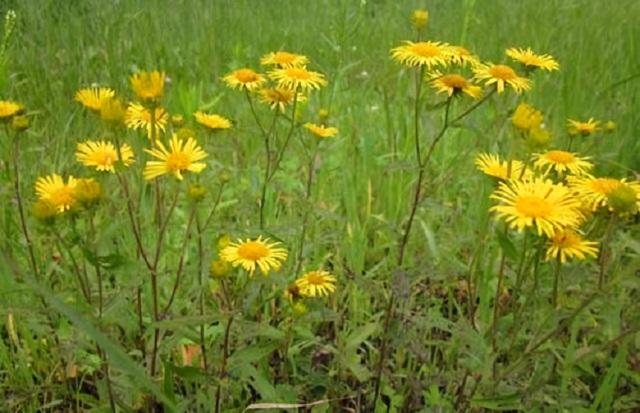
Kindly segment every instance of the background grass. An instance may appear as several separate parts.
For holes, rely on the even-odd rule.
[[[619,126],[616,132],[582,144],[580,150],[598,159],[598,173],[626,176],[640,168],[638,100],[640,89],[640,3],[634,0],[610,2],[602,0],[328,1],[102,1],[4,0],[0,12],[15,8],[19,18],[1,97],[25,103],[33,122],[25,138],[22,171],[28,198],[35,197],[28,184],[51,172],[78,174],[83,170],[73,157],[76,141],[99,138],[102,131],[72,98],[77,89],[97,82],[127,94],[129,75],[139,69],[162,69],[171,77],[166,100],[169,112],[187,116],[202,107],[236,120],[236,128],[225,134],[203,138],[212,157],[213,185],[223,169],[233,177],[223,196],[226,203],[210,236],[223,232],[239,235],[256,234],[255,207],[259,195],[261,140],[241,95],[225,87],[219,77],[240,66],[257,67],[261,55],[281,48],[309,56],[313,69],[324,72],[331,83],[311,98],[303,116],[314,118],[319,108],[329,108],[332,123],[340,128],[340,138],[324,147],[314,197],[317,207],[305,253],[307,265],[330,264],[340,279],[340,295],[319,318],[331,322],[339,337],[333,340],[313,329],[298,332],[314,350],[310,355],[301,340],[298,355],[317,356],[318,348],[336,347],[335,374],[305,380],[314,370],[308,362],[301,362],[301,382],[317,384],[295,389],[290,399],[353,395],[371,372],[357,371],[363,352],[374,361],[389,284],[393,284],[404,301],[394,331],[404,331],[393,342],[399,349],[384,393],[391,399],[400,393],[395,379],[435,406],[449,393],[437,385],[442,378],[460,380],[464,371],[483,371],[486,339],[451,316],[456,283],[470,271],[478,273],[481,324],[490,320],[499,246],[493,235],[494,225],[487,212],[491,185],[473,169],[473,158],[479,151],[498,150],[505,154],[509,131],[504,122],[515,101],[510,97],[494,101],[447,135],[435,154],[429,198],[422,204],[412,238],[408,269],[392,278],[393,257],[402,222],[406,219],[414,174],[411,116],[412,75],[390,59],[390,48],[414,36],[407,21],[412,9],[426,7],[430,12],[427,38],[462,44],[488,61],[503,62],[506,47],[526,47],[555,56],[562,66],[559,73],[537,75],[528,100],[541,109],[557,143],[564,146],[566,118],[613,120]],[[536,359],[530,370],[536,372],[492,389],[485,381],[477,394],[476,408],[568,406],[606,411],[622,394],[624,408],[637,402],[638,371],[624,360],[634,356],[623,346],[619,352],[601,354],[598,366],[575,363],[575,351],[608,342],[627,330],[637,316],[630,306],[637,289],[637,279],[629,279],[591,313],[572,324],[569,333]],[[294,247],[297,239],[305,167],[298,147],[285,161],[270,202],[268,230]],[[27,325],[33,300],[26,287],[6,279],[0,283],[0,313],[9,308]],[[616,270],[622,276],[634,274],[640,264],[636,229],[619,236]],[[46,379],[30,377],[28,364],[7,374],[11,362],[5,358],[3,378],[10,388],[32,388]],[[543,327],[553,327],[568,314],[547,311],[528,315],[532,328],[521,340],[537,337]],[[434,355],[415,356],[429,349],[451,358],[457,355],[468,362],[462,368],[450,359],[445,363],[452,371],[433,371],[410,365],[434,360]],[[261,400],[276,401],[291,389],[258,383],[249,372]],[[19,249],[18,226],[5,225],[4,249]],[[553,380],[543,377],[559,352],[570,359]],[[138,283],[128,267],[114,272],[123,290]],[[571,267],[566,279],[585,284],[591,274],[582,267]],[[187,293],[180,298],[180,309],[187,309],[196,286],[195,276]],[[597,342],[579,343],[580,330],[592,328]],[[109,315],[115,324],[126,308],[115,303]],[[114,221],[102,238],[106,239],[123,229]],[[433,136],[436,114],[426,123],[425,136]],[[446,337],[432,337],[434,324],[448,332]],[[257,354],[242,354],[247,370]],[[420,370],[416,383],[402,374]],[[236,401],[239,407],[250,397],[243,392]],[[2,200],[9,199],[10,186],[4,187]],[[177,222],[184,224],[187,212],[181,211]],[[139,139],[134,132],[126,132],[128,141]],[[132,240],[125,239],[120,246],[132,247]],[[179,230],[169,242],[179,243]],[[439,101],[430,90],[427,100]],[[404,401],[390,402],[399,410]],[[34,322],[28,331],[44,327]],[[475,347],[467,354],[458,348]]]

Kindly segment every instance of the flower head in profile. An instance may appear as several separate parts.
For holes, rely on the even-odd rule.
[[[164,72],[154,71],[150,72],[143,71],[133,74],[130,78],[131,86],[135,94],[142,100],[151,101],[159,99],[163,96],[166,76]]]
[[[578,157],[575,153],[559,150],[553,150],[547,152],[535,155],[535,159],[534,166],[539,169],[542,170],[545,175],[552,170],[561,175],[566,173],[574,175],[586,175],[592,169],[594,165],[588,161],[589,157]]]
[[[52,222],[59,212],[57,208],[51,203],[41,199],[37,199],[33,204],[31,210],[32,215],[37,219],[46,223]]]
[[[460,65],[469,64],[474,66],[480,63],[478,57],[472,54],[469,50],[462,46],[453,45],[449,46],[450,58],[450,63]]]
[[[499,187],[490,197],[499,203],[491,208],[498,216],[506,221],[509,226],[520,231],[529,228],[535,229],[538,235],[544,234],[551,238],[556,231],[568,227],[575,227],[580,220],[580,201],[574,195],[570,189],[561,184],[554,184],[551,180],[533,179],[528,181],[509,181],[500,183]]]
[[[169,114],[161,107],[155,107],[155,122],[152,122],[152,114],[151,110],[137,103],[130,103],[125,114],[125,123],[128,128],[133,129],[145,129],[149,139],[152,139],[155,130],[156,139],[158,139],[160,132],[164,132],[169,119]]]
[[[548,71],[559,70],[559,63],[551,56],[546,54],[540,55],[534,53],[531,48],[524,49],[520,48],[510,48],[505,51],[507,56],[520,63],[528,69],[537,69],[537,68]]]
[[[23,109],[22,105],[18,103],[12,101],[8,101],[0,100],[0,120],[5,120],[10,118],[20,113]]]
[[[601,207],[605,207],[612,209],[610,203],[610,195],[624,185],[634,190],[638,194],[637,201],[637,206],[640,207],[640,183],[635,181],[629,182],[625,178],[621,179],[617,179],[608,177],[595,177],[588,175],[582,176],[569,176],[568,181],[573,191],[581,198],[588,208],[594,211]]]
[[[223,81],[230,87],[234,89],[254,91],[260,88],[267,80],[263,74],[258,73],[251,69],[247,68],[242,68],[233,71],[225,76],[223,77]]]
[[[175,134],[171,138],[168,149],[161,141],[156,141],[157,147],[152,149],[145,149],[145,151],[158,160],[151,161],[147,161],[144,169],[143,174],[145,180],[151,180],[166,174],[171,174],[179,180],[183,179],[183,173],[186,171],[197,173],[201,172],[206,166],[206,163],[199,162],[207,157],[207,155],[193,138],[189,138],[185,140],[181,139]]]
[[[530,89],[531,87],[531,81],[528,79],[517,74],[514,69],[506,65],[499,64],[495,65],[490,63],[488,64],[478,64],[473,69],[476,80],[484,80],[487,86],[494,85],[495,83],[498,94],[504,92],[506,86],[511,87],[515,92],[519,94]]]
[[[305,123],[303,126],[319,139],[323,139],[333,137],[338,134],[338,129],[334,127],[327,127],[323,125],[318,125],[311,123]]]
[[[283,87],[277,87],[273,88],[267,88],[259,90],[260,101],[268,105],[273,109],[278,109],[282,112],[284,112],[286,106],[292,104],[295,96],[297,102],[302,102],[306,100],[305,96],[291,89]]]
[[[592,135],[600,129],[599,122],[593,119],[594,118],[589,118],[586,122],[570,119],[568,119],[567,128],[568,126],[568,131],[571,136],[579,135],[586,136]]]
[[[530,131],[541,127],[543,120],[543,116],[541,112],[532,106],[526,103],[520,103],[517,107],[513,114],[511,119],[514,126],[519,129],[525,131]]]
[[[115,92],[113,89],[104,87],[92,87],[90,88],[84,88],[77,91],[75,95],[75,100],[91,110],[99,112],[101,109],[102,105],[105,100],[113,99],[115,96]]]
[[[230,120],[219,115],[215,114],[209,114],[199,111],[194,113],[194,117],[198,123],[212,130],[217,130],[228,129],[232,127],[232,124]]]
[[[123,122],[126,114],[126,110],[121,100],[116,98],[108,98],[102,100],[100,107],[100,116],[103,121],[110,122],[119,123]]]
[[[260,63],[262,65],[273,66],[281,68],[290,67],[304,66],[309,63],[309,59],[305,56],[284,51],[279,51],[275,52],[272,52],[265,55],[261,58]]]
[[[429,14],[427,10],[423,9],[417,9],[412,12],[410,20],[412,25],[414,29],[419,31],[426,27],[428,22]]]
[[[241,266],[252,276],[258,267],[263,275],[267,275],[272,270],[278,271],[281,267],[283,262],[287,259],[288,254],[286,249],[282,247],[279,242],[273,242],[268,238],[262,238],[261,236],[256,239],[239,240],[231,243],[220,251],[220,258],[225,261],[229,262],[233,267]]]
[[[529,180],[532,176],[530,169],[529,171],[522,162],[518,160],[512,160],[510,170],[509,169],[509,161],[501,161],[497,155],[492,154],[482,153],[477,156],[475,162],[476,167],[484,174],[500,180],[517,179]]]
[[[297,287],[300,295],[308,297],[324,297],[336,291],[336,278],[328,272],[321,270],[316,271],[311,271],[306,273],[294,282]]]
[[[36,182],[35,187],[39,200],[47,202],[60,213],[70,209],[76,203],[75,194],[75,189],[77,184],[77,180],[73,176],[69,176],[66,183],[60,175],[56,174],[52,174],[45,177],[39,177]]]
[[[126,167],[130,165],[134,162],[134,155],[131,147],[127,144],[122,144],[120,148],[121,159],[119,158],[117,149],[112,143],[104,141],[95,141],[89,140],[84,142],[78,143],[76,153],[76,159],[86,166],[95,167],[97,171],[107,171],[113,173],[115,172],[115,165],[117,161],[121,160],[123,165]]]
[[[473,84],[462,76],[457,74],[442,74],[435,72],[430,77],[431,79],[430,84],[440,93],[446,93],[449,97],[453,96],[457,96],[463,93],[474,98],[478,98],[482,94],[482,90],[480,87]]]
[[[449,45],[446,43],[427,41],[416,42],[406,41],[404,45],[396,47],[391,50],[393,59],[400,63],[410,67],[419,67],[423,66],[429,69],[436,66],[447,67],[452,57],[452,52]]]
[[[279,88],[288,88],[297,91],[307,91],[319,89],[327,84],[327,82],[321,73],[309,70],[305,67],[287,67],[272,70],[268,75],[277,83]]]
[[[607,201],[610,211],[622,215],[632,215],[638,213],[640,210],[640,184],[637,180],[630,182],[622,182],[612,191],[607,196]]]
[[[546,260],[559,259],[561,263],[565,263],[569,259],[575,258],[579,260],[583,260],[589,257],[596,257],[598,252],[597,242],[585,240],[576,230],[568,229],[560,229],[553,233],[548,242],[545,257]]]
[[[91,206],[101,199],[102,195],[102,188],[99,182],[92,178],[87,179],[78,179],[75,188],[74,195],[75,199],[79,202],[81,206],[87,208]]]

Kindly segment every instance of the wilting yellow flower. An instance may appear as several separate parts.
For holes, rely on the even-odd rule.
[[[305,123],[303,126],[318,138],[322,139],[336,136],[338,132],[338,129],[334,127],[327,127],[323,125],[318,125],[311,123]]]
[[[278,51],[276,52],[268,53],[261,58],[260,63],[262,65],[269,65],[276,66],[281,68],[298,66],[302,66],[306,65],[309,61],[306,56],[287,52],[285,51]]]
[[[75,188],[77,184],[77,180],[73,176],[69,176],[66,184],[61,176],[57,174],[53,174],[46,177],[39,177],[36,182],[35,187],[39,200],[47,202],[52,206],[60,213],[70,209],[76,203],[75,194]]]
[[[496,212],[498,217],[504,219],[511,227],[521,231],[526,228],[534,226],[537,231],[538,235],[544,234],[551,238],[556,230],[576,226],[580,219],[579,207],[581,202],[567,187],[561,184],[554,184],[551,180],[534,179],[529,181],[514,181],[501,182],[499,188],[490,196],[500,204],[494,206],[490,209]]]
[[[427,10],[423,10],[417,9],[419,10],[414,10],[411,16],[411,22],[413,26],[416,30],[420,30],[427,26],[429,14]]]
[[[219,115],[215,114],[209,114],[198,111],[193,114],[197,122],[206,127],[213,130],[227,129],[231,128],[232,124],[230,120]]]
[[[487,86],[495,84],[498,93],[502,93],[507,85],[513,88],[515,92],[519,94],[530,89],[531,85],[531,81],[529,79],[519,76],[511,67],[499,64],[495,65],[490,63],[488,64],[478,64],[473,69],[476,79],[481,80],[485,80]]]
[[[410,67],[420,66],[424,66],[429,69],[435,66],[448,66],[453,54],[448,43],[434,42],[428,41],[416,42],[406,41],[404,45],[396,47],[391,50],[393,58],[400,63]]]
[[[269,73],[269,76],[278,83],[278,87],[304,91],[318,89],[327,84],[327,82],[322,74],[318,72],[308,70],[306,67],[289,67],[285,68],[275,69]]]
[[[267,275],[271,269],[278,271],[282,264],[287,258],[288,254],[286,249],[282,248],[280,242],[270,242],[269,238],[263,239],[261,236],[256,239],[243,241],[232,242],[220,252],[220,258],[230,263],[233,267],[242,266],[252,276],[258,266],[263,275]]]
[[[527,68],[538,68],[549,71],[558,70],[559,66],[558,62],[551,56],[546,54],[542,55],[538,55],[533,52],[531,48],[524,49],[518,48],[510,48],[506,50],[506,55],[519,62]]]
[[[535,167],[541,169],[545,175],[552,170],[559,174],[563,174],[566,172],[573,175],[586,175],[594,166],[591,162],[587,161],[588,157],[579,157],[575,154],[570,152],[559,150],[553,150],[545,153],[535,155]]]
[[[531,131],[529,130],[540,128],[543,121],[543,116],[541,112],[530,105],[525,103],[520,103],[517,107],[512,116],[512,124],[517,128],[526,131]]]
[[[155,134],[157,140],[161,131],[164,132],[169,119],[169,115],[163,108],[159,107],[155,108],[155,122],[152,124],[151,111],[140,104],[130,103],[125,115],[125,123],[128,128],[133,129],[145,129],[149,139],[152,139],[154,125],[155,123]]]
[[[442,75],[439,73],[435,73],[430,76],[431,78],[430,84],[440,93],[447,93],[450,97],[454,95],[459,95],[460,93],[464,93],[474,98],[478,98],[482,93],[481,87],[474,85],[462,76],[457,74],[448,74]]]
[[[107,99],[103,99],[100,108],[100,113],[101,119],[108,122],[112,122],[119,123],[123,121],[126,113],[126,110],[121,100],[116,98],[109,98]]]
[[[283,293],[283,295],[284,299],[291,303],[293,303],[297,300],[301,298],[301,296],[300,291],[298,286],[295,282],[291,284],[286,287]]]
[[[480,63],[479,59],[475,56],[467,49],[465,47],[452,45],[453,46],[449,46],[449,51],[451,55],[450,58],[451,63],[461,65],[467,63],[472,65],[476,65]]]
[[[247,68],[241,68],[230,73],[223,77],[223,79],[228,86],[235,89],[253,91],[261,87],[267,80],[263,74],[258,73],[251,69]]]
[[[181,366],[186,367],[197,367],[204,368],[204,359],[202,356],[202,349],[200,345],[194,344],[182,344],[179,346],[181,358],[182,363]]]
[[[75,95],[75,100],[79,102],[86,107],[92,110],[96,111],[100,111],[102,103],[105,100],[114,98],[115,94],[115,90],[108,88],[101,88],[93,87],[91,88],[84,88],[77,91]]]
[[[589,256],[596,257],[598,251],[597,246],[598,242],[584,240],[580,234],[571,229],[560,229],[551,236],[546,251],[546,260],[550,260],[560,258],[561,263],[565,263],[569,258],[576,258],[580,260],[584,260]]]
[[[100,184],[94,179],[90,178],[91,179],[78,179],[76,183],[74,194],[75,199],[84,206],[88,207],[99,200],[102,195],[102,189]]]
[[[15,102],[11,101],[0,101],[0,120],[5,120],[10,118],[19,113],[23,110],[23,107],[19,104]]]
[[[568,119],[568,131],[570,135],[578,135],[587,136],[593,134],[599,130],[599,122],[593,119],[594,118],[590,118],[585,122],[579,121],[571,119]]]
[[[11,128],[15,130],[20,132],[24,131],[29,128],[30,124],[29,118],[25,116],[21,115],[16,115],[18,116],[13,116],[11,120]]]
[[[636,191],[640,195],[640,184],[636,181],[628,182],[625,178],[619,179],[604,177],[597,178],[592,176],[587,175],[585,176],[572,176],[567,179],[572,189],[583,201],[590,209],[594,211],[601,207],[610,207],[609,202],[609,195],[624,184],[629,186]],[[640,208],[640,196],[637,204]]]
[[[274,88],[266,88],[259,91],[261,103],[262,102],[269,105],[273,109],[278,108],[282,112],[284,112],[286,106],[293,103],[296,92],[292,89],[281,87],[276,87]],[[297,93],[296,102],[302,102],[306,100],[306,97],[300,93]]]
[[[617,127],[616,123],[610,120],[606,122],[604,128],[606,132],[610,133],[614,132],[617,128]]]
[[[320,297],[327,296],[336,291],[336,278],[328,272],[322,270],[306,272],[302,277],[298,278],[295,283],[298,288],[299,292],[302,296],[313,297]]]
[[[39,199],[33,203],[32,208],[32,215],[38,220],[47,222],[53,219],[58,213],[58,209],[49,202],[41,199]]]
[[[171,138],[168,150],[161,141],[156,141],[157,147],[152,149],[145,149],[145,151],[160,161],[147,161],[143,173],[145,179],[150,180],[165,174],[171,174],[179,180],[183,179],[182,172],[187,171],[199,173],[206,167],[206,163],[197,162],[207,157],[207,155],[192,137],[185,140],[179,139],[175,133]]]
[[[77,145],[76,158],[79,162],[83,163],[85,166],[94,167],[99,171],[115,172],[114,166],[117,160],[122,160],[123,166],[128,166],[134,162],[134,155],[131,147],[127,144],[122,144],[120,148],[120,152],[122,159],[119,159],[117,149],[112,143],[104,141],[94,141],[88,140]]]
[[[526,180],[531,178],[532,174],[520,160],[512,160],[510,174],[509,171],[509,161],[501,161],[497,155],[492,154],[482,153],[477,156],[475,162],[476,167],[485,174],[492,177],[502,180],[513,179],[522,179]]]
[[[640,210],[640,183],[636,182],[622,182],[612,191],[607,194],[607,201],[610,210],[621,215],[634,214]]]
[[[164,72],[154,71],[150,72],[143,71],[136,73],[130,77],[130,83],[135,94],[142,100],[155,100],[161,98],[164,92],[165,78],[166,77]]]

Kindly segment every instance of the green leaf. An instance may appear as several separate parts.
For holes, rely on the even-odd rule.
[[[508,235],[500,231],[496,231],[496,236],[499,244],[504,254],[509,258],[513,260],[517,260],[518,256],[517,250],[513,243],[508,237]]]

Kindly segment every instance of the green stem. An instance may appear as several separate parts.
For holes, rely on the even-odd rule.
[[[558,299],[558,289],[560,277],[561,263],[560,255],[558,255],[555,268],[554,275],[553,293],[552,302],[553,307],[555,308],[557,307]]]

